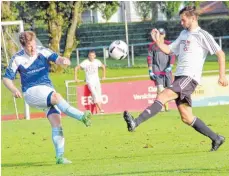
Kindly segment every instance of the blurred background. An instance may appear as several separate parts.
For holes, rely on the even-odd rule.
[[[200,22],[200,26],[212,34],[222,46],[225,51],[228,52],[229,44],[229,39],[225,36],[229,35],[229,1],[194,1],[141,1],[112,1],[107,2],[93,1],[49,1],[22,1],[18,2],[2,1],[1,21],[23,20],[24,30],[31,30],[36,32],[38,38],[45,47],[48,47],[62,55],[71,58],[73,66],[82,60],[86,58],[89,49],[95,49],[97,53],[98,58],[102,60],[108,67],[146,66],[145,59],[147,55],[147,49],[148,45],[151,41],[150,33],[151,29],[161,27],[165,28],[168,40],[173,40],[177,38],[182,28],[180,24],[178,14],[180,9],[187,5],[194,5],[201,10]],[[129,58],[121,62],[113,60],[109,57],[107,49],[110,43],[115,40],[121,40],[126,41],[129,45]],[[1,64],[5,65],[4,57]],[[9,53],[15,53],[10,51]]]

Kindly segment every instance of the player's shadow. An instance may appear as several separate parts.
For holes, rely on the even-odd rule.
[[[2,163],[1,166],[2,168],[7,167],[17,167],[24,166],[24,167],[28,166],[29,167],[33,166],[37,167],[35,166],[40,167],[49,166],[54,165],[50,163],[49,165],[49,163],[35,162],[26,162],[24,163],[4,163],[6,164]]]
[[[229,169],[223,171],[214,169],[202,168],[189,168],[185,169],[171,169],[155,170],[141,171],[127,172],[123,172],[103,174],[94,174],[89,176],[110,176],[127,175],[131,175],[129,176],[138,175],[148,174],[152,175],[165,174],[171,173],[172,174],[178,174],[176,175],[183,174],[202,174],[206,174],[208,173],[220,175],[223,174],[227,174],[229,173]],[[77,175],[80,176],[87,176],[85,175]]]

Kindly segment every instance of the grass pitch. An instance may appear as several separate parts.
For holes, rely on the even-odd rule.
[[[117,176],[121,175],[130,176],[151,176],[155,175],[172,176],[183,175],[192,176],[207,175],[211,176],[216,175],[221,176],[229,174],[229,144],[228,140],[217,152],[209,152],[211,141],[180,121],[178,112],[175,109],[167,113],[161,113],[138,127],[135,132],[129,133],[124,122],[121,114],[94,116],[93,121],[93,126],[89,128],[84,127],[81,123],[68,117],[63,119],[64,134],[66,141],[66,149],[65,156],[74,162],[70,165],[56,165],[54,149],[51,139],[51,129],[47,119],[8,121],[2,122],[2,176],[84,176],[88,175],[93,176]],[[229,139],[229,115],[228,106],[210,107],[194,108],[194,113],[202,119],[211,128]],[[134,113],[135,116],[139,113]]]

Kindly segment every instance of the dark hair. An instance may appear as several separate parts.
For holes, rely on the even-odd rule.
[[[184,8],[180,10],[179,15],[185,14],[186,16],[191,17],[189,16],[194,16],[198,17],[199,15],[199,13],[195,6],[188,6],[184,7]]]
[[[25,32],[21,32],[19,35],[19,40],[22,46],[25,46],[28,42],[32,42],[31,41],[36,39],[36,34],[34,32],[30,31],[23,31]]]
[[[92,53],[96,54],[95,50],[89,50],[88,55],[91,53]]]

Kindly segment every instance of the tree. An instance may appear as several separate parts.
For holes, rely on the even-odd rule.
[[[185,1],[184,4],[185,6],[189,6],[189,5],[193,6],[200,7],[200,4],[204,1]]]
[[[160,3],[161,8],[162,10],[165,14],[168,20],[174,17],[179,12],[179,8],[182,2],[180,1],[164,1]]]
[[[223,1],[224,5],[229,9],[229,1]]]
[[[17,52],[18,48],[16,44],[14,43],[10,37],[11,34],[11,37],[17,27],[15,26],[7,26],[6,28],[2,27],[2,29],[4,32],[2,38],[2,33],[1,36],[1,46],[4,47],[3,42],[3,38],[4,36],[4,39],[6,50],[7,53],[4,53],[5,52],[3,48],[1,50],[2,59],[1,60],[1,64],[2,68],[5,68],[7,65],[7,61],[6,54],[7,54],[9,58],[12,57],[13,54]],[[18,14],[17,8],[9,1],[2,1],[1,4],[2,8],[1,15],[1,20],[4,21],[13,21],[17,20]]]
[[[155,1],[153,1],[151,2],[152,14],[152,22],[155,23],[158,19],[158,14],[159,2]]]
[[[80,25],[81,21],[81,15],[83,11],[94,6],[94,8],[99,8],[103,13],[103,17],[108,21],[112,15],[117,11],[118,7],[118,2],[114,2],[108,1],[109,2],[97,1],[20,1],[18,2],[13,2],[17,7],[19,11],[19,15],[22,20],[31,26],[39,24],[43,24],[44,28],[47,28],[49,33],[49,46],[52,50],[69,58],[72,52],[75,48],[79,42],[77,42],[76,33],[76,28]],[[63,34],[67,36],[65,43],[64,51],[62,54],[60,51],[60,44],[61,38]]]
[[[99,4],[98,6],[98,10],[101,12],[102,16],[106,21],[107,22],[108,22],[110,18],[111,18],[113,14],[117,12],[119,6],[119,2],[115,1],[107,1],[109,2],[104,2]]]
[[[66,43],[64,52],[64,56],[68,58],[70,58],[71,54],[73,50],[77,45],[78,43],[76,39],[76,29],[79,25],[81,22],[81,14],[84,9],[83,6],[83,2],[81,1],[75,1],[73,6],[72,9],[72,15],[71,24],[70,22],[67,34]]]
[[[144,21],[148,19],[153,10],[156,11],[158,10],[156,9],[158,8],[153,8],[154,5],[156,7],[156,3],[155,5],[154,2],[148,1],[135,1],[134,3],[135,9],[139,16],[141,16],[142,20]]]

